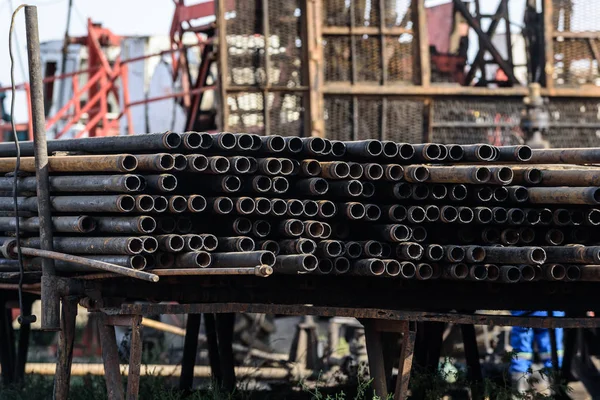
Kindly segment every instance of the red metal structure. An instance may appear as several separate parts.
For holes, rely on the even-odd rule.
[[[190,5],[185,5],[183,0],[175,0],[175,10],[169,34],[172,48],[161,52],[123,60],[119,55],[112,62],[107,58],[106,49],[110,46],[120,46],[122,38],[88,18],[88,32],[86,36],[69,38],[69,44],[79,44],[87,48],[88,56],[88,68],[71,73],[46,77],[44,84],[51,84],[71,77],[73,96],[55,114],[47,116],[46,130],[56,129],[56,139],[60,139],[77,123],[85,120],[85,127],[77,132],[75,137],[120,135],[119,123],[121,118],[127,118],[127,134],[133,134],[133,123],[130,111],[132,107],[176,97],[188,113],[186,128],[191,129],[198,126],[199,109],[204,91],[214,90],[215,86],[207,86],[206,82],[212,61],[213,41],[215,29],[214,23],[204,26],[194,27],[190,21],[215,15],[215,6],[213,1]],[[180,79],[183,88],[181,92],[131,102],[128,87],[128,64],[149,58],[162,56],[171,54],[172,76],[174,81]],[[197,76],[192,78],[189,66],[187,50],[196,46],[200,47],[201,58]],[[17,131],[28,131],[28,138],[32,139],[31,111],[28,103],[28,123],[17,124]],[[109,116],[108,98],[113,95],[120,109],[117,118]],[[183,43],[184,33],[193,33],[198,41],[190,46]],[[24,90],[29,100],[29,83],[16,84],[17,90]],[[80,86],[83,74],[87,74],[87,80]],[[0,92],[11,91],[11,87],[2,87]],[[11,128],[0,124],[0,132]]]

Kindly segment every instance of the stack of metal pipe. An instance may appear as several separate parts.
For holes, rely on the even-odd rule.
[[[191,275],[203,270],[236,274],[340,274],[422,280],[437,279],[513,282],[540,280],[594,280],[599,276],[600,250],[594,235],[600,222],[600,175],[592,164],[600,162],[600,149],[533,150],[526,146],[412,144],[373,140],[343,142],[323,139],[224,133],[171,133],[48,141],[49,163],[55,250],[138,270],[145,269],[164,275]],[[17,205],[22,247],[39,248],[36,185],[32,143],[21,143],[20,171],[17,180]],[[0,231],[4,232],[0,270],[18,270],[13,241],[17,220],[14,210],[13,176],[0,177]],[[16,168],[14,144],[0,144],[0,173],[9,174]],[[56,263],[57,271],[84,274],[93,271],[66,261]],[[39,270],[39,259],[25,257],[25,270]]]

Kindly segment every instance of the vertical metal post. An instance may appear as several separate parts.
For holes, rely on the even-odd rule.
[[[350,5],[350,35],[351,49],[350,53],[351,61],[351,84],[356,86],[357,80],[357,59],[356,38],[354,33],[355,17],[355,2],[351,0]],[[358,140],[358,99],[356,95],[352,95],[352,121],[353,119],[352,128],[352,140]]]
[[[54,387],[54,399],[67,399],[69,394],[70,383],[73,354],[73,348],[75,335],[78,297],[68,297],[63,300],[62,309],[62,328],[59,334],[58,353],[55,376]]]
[[[386,26],[385,23],[386,14],[384,0],[379,1],[379,17],[380,57],[380,63],[382,70],[382,77],[381,82],[382,86],[386,86],[388,79],[388,67],[386,57],[386,38],[384,31]],[[386,136],[387,126],[387,115],[388,105],[387,98],[385,95],[382,99],[381,119],[380,134],[380,140],[389,140]]]
[[[53,251],[53,239],[51,221],[51,207],[49,193],[49,176],[47,146],[47,141],[45,129],[45,120],[39,39],[37,11],[36,6],[25,6],[25,19],[27,39],[27,46],[31,92],[34,150],[37,184],[37,193],[41,249]],[[42,263],[42,281],[41,292],[42,306],[41,325],[43,330],[60,330],[60,299],[55,282],[55,268],[53,259],[43,258]]]
[[[554,89],[554,80],[553,76],[554,68],[554,45],[553,6],[553,0],[543,0],[543,8],[544,34],[545,58],[544,68],[545,86],[550,92]]]
[[[269,13],[269,4],[268,0],[261,0],[262,8],[262,23],[264,42],[264,64],[266,79],[262,90],[263,98],[263,108],[264,130],[265,135],[271,135],[271,128],[268,102],[269,102],[269,90],[271,86],[270,82],[271,76],[270,38]]]
[[[426,15],[424,3],[424,0],[414,0],[413,4],[417,4],[415,8],[417,15],[417,26],[416,30],[418,46],[419,61],[418,59],[420,74],[420,84],[424,87],[429,87],[431,82],[430,52],[429,47],[429,41],[427,27]]]
[[[229,109],[227,101],[228,89],[228,62],[226,26],[226,22],[225,15],[227,2],[224,0],[219,0],[216,2],[217,20],[217,42],[218,68],[220,72],[218,75],[218,83],[220,95],[220,105],[221,103],[220,111],[221,115],[219,119],[220,123],[218,127],[221,131],[227,131],[228,129]]]
[[[192,389],[194,376],[194,367],[196,362],[198,342],[198,337],[201,320],[201,314],[188,314],[186,325],[186,332],[184,342],[183,355],[179,387],[182,390],[188,391]]]

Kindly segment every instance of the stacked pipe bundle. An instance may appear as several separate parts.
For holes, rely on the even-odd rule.
[[[439,279],[514,282],[538,280],[596,280],[600,254],[594,235],[600,220],[600,176],[590,164],[600,163],[600,149],[532,150],[526,146],[409,144],[372,140],[344,142],[323,139],[224,133],[171,133],[53,141],[48,141],[50,178],[55,250],[140,270],[144,269],[165,275],[182,275],[211,270],[262,275],[310,273],[390,277],[401,279]],[[21,143],[20,175],[18,179],[18,204],[23,247],[39,248],[36,188],[34,169],[32,144]],[[13,247],[16,222],[12,194],[13,177],[0,178],[0,230],[6,232],[0,269],[16,270]],[[0,172],[9,173],[15,168],[14,146],[8,143],[0,147]],[[58,271],[89,272],[87,268],[59,261]],[[26,259],[26,269],[39,269],[38,259]]]

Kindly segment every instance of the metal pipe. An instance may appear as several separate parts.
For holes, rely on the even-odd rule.
[[[197,132],[186,132],[179,135],[182,141],[182,147],[188,150],[194,150],[198,149],[202,147],[202,140],[203,142],[202,134]]]
[[[382,212],[378,205],[372,204],[366,204],[365,207],[365,217],[364,217],[367,222],[373,222],[377,221],[381,218]]]
[[[398,149],[398,160],[402,162],[410,160],[414,157],[415,153],[415,149],[413,145],[406,143],[397,143]]]
[[[203,240],[204,249],[207,251],[215,251],[218,246],[218,241],[217,237],[211,234],[202,234],[198,235],[201,236]]]
[[[440,145],[431,143],[427,143],[425,144],[417,144],[413,145],[414,151],[414,159],[421,161],[426,161],[428,162],[436,160],[440,157],[441,153]]]
[[[278,243],[272,240],[263,240],[265,241],[260,241],[256,243],[257,247],[257,249],[271,252],[276,256],[280,254],[280,248]]]
[[[302,179],[298,180],[295,184],[295,190],[300,194],[305,195],[320,196],[326,194],[329,188],[329,185],[327,181],[321,178],[309,178],[307,179]]]
[[[342,242],[335,240],[321,240],[317,245],[317,252],[322,256],[328,258],[335,258],[341,256],[343,253],[343,246]]]
[[[53,246],[57,251],[61,252],[81,254],[119,254],[127,255],[140,254],[143,250],[143,241],[136,237],[59,237],[54,239]],[[35,248],[40,248],[41,244],[40,238],[29,238],[22,240],[24,246]]]
[[[261,216],[265,216],[270,214],[271,210],[271,203],[270,199],[262,197],[259,197],[254,199],[255,203],[255,213]]]
[[[69,233],[88,233],[94,231],[96,228],[96,221],[92,218],[88,216],[60,216],[58,217],[52,217],[52,228],[54,232]],[[20,218],[19,221],[20,229],[26,231],[39,231],[40,222],[38,217],[32,217],[28,218]],[[0,217],[0,231],[14,231],[16,227],[16,221],[14,217]]]
[[[279,222],[278,229],[279,233],[287,237],[297,237],[301,236],[304,232],[305,226],[303,222],[297,219],[290,219]]]
[[[34,155],[33,170],[36,174],[37,182],[37,203],[36,207],[39,217],[41,249],[49,254],[54,250],[53,241],[49,176],[50,166],[45,128],[45,119],[41,61],[38,28],[37,10],[36,6],[25,6],[25,19],[27,39],[27,49],[29,65],[30,97],[32,113],[33,139],[33,144],[29,146],[24,143],[19,146],[21,156],[26,155],[29,147]],[[42,262],[41,295],[42,305],[41,325],[43,330],[60,330],[60,297],[54,281],[55,269],[53,258],[45,257]],[[25,159],[20,158],[21,170],[26,163]],[[25,321],[34,319],[29,316]],[[12,170],[17,165],[15,160]],[[21,248],[22,253],[25,249]]]
[[[455,264],[445,265],[443,271],[443,276],[448,279],[459,280],[463,280],[467,278],[469,274],[469,268],[466,264],[460,263]]]
[[[49,177],[50,192],[110,192],[131,193],[141,190],[143,177],[136,175],[126,174],[124,175],[98,175],[70,176],[55,176]],[[37,178],[35,177],[18,178],[18,192],[36,192]],[[12,191],[13,178],[0,178],[0,191]]]
[[[137,167],[137,159],[132,155],[124,154],[118,155],[97,155],[75,156],[53,156],[47,158],[47,166],[48,172],[127,172],[135,171]],[[35,157],[21,157],[19,170],[26,172],[36,172],[35,161]],[[0,158],[0,172],[10,172],[14,171],[16,164],[16,158]]]
[[[355,259],[361,257],[362,253],[362,247],[360,243],[352,241],[349,241],[344,243],[344,256],[349,257],[347,258]]]
[[[467,247],[463,247],[465,254],[465,258],[467,262],[472,263],[478,263],[483,262],[486,256],[486,253],[484,248],[479,246],[465,246]]]
[[[302,176],[315,177],[321,175],[322,171],[322,167],[320,162],[316,160],[310,159],[300,161],[300,175]]]
[[[508,265],[500,266],[500,275],[499,280],[506,283],[515,283],[521,281],[521,272],[519,268],[515,266]]]
[[[546,254],[543,248],[539,247],[483,247],[486,252],[486,256],[485,261],[493,263],[514,263],[543,264],[546,259]]]
[[[422,207],[416,206],[412,206],[408,208],[407,213],[407,218],[410,223],[414,223],[418,224],[424,222],[426,218],[426,214],[424,209]]]
[[[364,140],[360,141],[353,141],[345,142],[346,148],[346,154],[353,157],[367,158],[368,157],[377,157],[381,155],[383,151],[383,146],[381,142],[376,140]]]
[[[363,190],[363,186],[361,182],[357,180],[351,180],[347,181],[334,181],[329,183],[329,192],[336,195],[346,197],[356,197],[361,195]]]
[[[416,265],[416,269],[415,276],[417,280],[428,280],[432,278],[434,273],[434,269],[433,268],[430,264],[426,263],[420,263]]]
[[[302,254],[304,255],[283,255],[277,256],[273,267],[274,273],[293,274],[302,274],[314,271],[317,269],[318,263],[318,259],[313,255]]]
[[[154,199],[149,195],[138,195],[134,197],[135,199],[135,210],[139,212],[146,213],[151,212],[154,208]]]
[[[489,161],[493,160],[495,154],[494,147],[486,144],[474,144],[472,145],[462,145],[463,152],[463,161]]]
[[[288,239],[278,242],[281,254],[313,254],[317,248],[317,244],[313,240],[304,238],[297,239]]]
[[[384,175],[384,170],[381,164],[373,163],[366,163],[368,164],[363,164],[363,178],[374,181],[376,180],[380,180]]]
[[[319,212],[319,205],[316,201],[312,200],[305,200],[301,201],[297,200],[301,203],[302,207],[302,212],[299,214],[311,218],[317,216]],[[290,204],[290,200],[288,200],[288,214],[292,214],[289,212]]]
[[[351,264],[349,260],[345,257],[338,257],[333,260],[334,268],[334,273],[338,275],[345,274],[349,272],[351,268]]]
[[[384,168],[384,177],[386,181],[395,182],[402,180],[404,175],[404,169],[401,165],[397,164],[388,164],[383,166]]]
[[[336,215],[337,211],[337,207],[336,207],[335,203],[332,202],[328,200],[320,200],[316,202],[318,206],[318,211],[317,215],[321,218],[330,218]]]
[[[582,246],[554,246],[550,247],[542,247],[546,252],[547,258],[547,262],[554,263],[590,264],[600,264],[600,246],[592,246],[588,247]]]
[[[184,234],[186,235],[182,235],[182,237],[184,241],[184,251],[190,252],[191,251],[199,251],[203,249],[204,245],[204,240],[202,236],[195,234]]]
[[[428,198],[429,196],[429,186],[424,184],[417,184],[413,186],[413,188],[411,196],[413,200],[422,201]]]
[[[271,199],[271,212],[270,214],[277,217],[280,217],[286,214],[288,205],[287,205],[286,201],[285,201],[281,199]]]
[[[513,166],[513,184],[530,185],[538,185],[542,183],[543,176],[541,170],[537,168],[527,167],[517,167]]]
[[[405,167],[404,172],[404,179],[408,182],[425,182],[429,177],[429,171],[428,167],[420,165],[411,165]]]
[[[423,257],[424,251],[423,247],[417,243],[409,242],[401,243],[396,246],[396,258],[400,260],[419,260]]]
[[[458,218],[458,209],[452,206],[443,206],[440,210],[440,220],[445,223],[450,223],[455,222]]]
[[[506,202],[508,200],[509,194],[508,189],[505,187],[497,187],[493,189],[493,199],[495,202],[502,203]]]
[[[271,224],[268,222],[264,220],[258,220],[253,222],[252,229],[252,235],[258,238],[264,238],[268,236],[271,232]]]
[[[529,197],[529,202],[535,204],[588,204],[593,205],[600,204],[600,188],[596,187],[528,187]]]
[[[424,252],[424,255],[427,260],[435,262],[442,260],[444,256],[444,248],[441,246],[437,244],[431,244],[426,246],[426,248]]]
[[[175,259],[175,265],[179,268],[206,268],[210,266],[215,266],[213,257],[217,254],[224,254],[222,253],[213,253],[212,255],[204,251],[196,251],[194,252],[190,252],[180,253],[176,254]]]
[[[526,162],[531,160],[533,154],[532,150],[529,146],[521,145],[517,145],[513,146],[503,146],[497,147],[498,153],[498,161],[513,161]]]
[[[486,280],[489,281],[495,282],[496,281],[500,278],[500,269],[497,265],[493,264],[485,264],[485,266],[487,270],[487,276]]]
[[[136,171],[155,171],[164,172],[169,171],[173,169],[175,164],[175,159],[172,154],[164,153],[159,153],[157,154],[151,154],[135,155],[137,163]]]
[[[381,260],[374,258],[363,259],[357,260],[352,263],[353,271],[354,274],[364,276],[381,276],[385,271],[385,263]]]
[[[600,163],[600,152],[598,148],[557,148],[555,149],[533,149],[531,159],[527,162],[538,164],[595,164]]]
[[[321,171],[320,176],[324,178],[331,179],[346,179],[349,175],[350,171],[350,167],[346,162],[338,161],[334,161],[332,162],[321,162],[320,165]]]
[[[515,245],[519,242],[520,238],[520,231],[513,229],[507,228],[509,229],[504,229],[500,234],[500,242],[504,245],[511,246]]]
[[[217,250],[223,252],[245,252],[254,251],[255,247],[255,243],[252,238],[243,236],[237,237],[218,237],[218,246]]]
[[[492,200],[494,192],[493,189],[487,186],[482,186],[484,187],[476,187],[474,190],[474,195],[476,199],[480,202],[488,202]]]
[[[321,238],[322,235],[324,231],[324,228],[321,222],[317,221],[312,221],[308,220],[310,221],[303,221],[304,227],[304,229],[303,233],[307,236],[312,239],[316,239]]]
[[[244,183],[244,189],[247,191],[253,191],[259,193],[265,193],[269,192],[272,188],[272,182],[271,178],[262,175],[258,175],[248,179]],[[241,180],[240,183],[234,191],[238,191],[241,186]],[[239,181],[239,178],[235,177],[238,181]]]
[[[489,182],[492,176],[490,169],[486,167],[470,166],[453,166],[449,167],[445,166],[428,166],[429,176],[426,182],[439,183],[460,183],[483,184]]]
[[[528,265],[519,265],[518,267],[521,273],[521,281],[528,282],[530,282],[534,280],[536,275],[534,266]]]
[[[146,184],[146,188],[151,190],[163,192],[170,192],[176,189],[178,183],[177,179],[174,175],[170,174],[161,174],[159,175],[148,175],[144,176]]]
[[[191,172],[199,173],[204,172],[209,168],[209,163],[208,158],[204,155],[200,154],[195,154],[191,155],[186,155],[187,165],[187,169]]]

